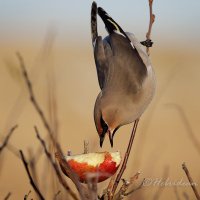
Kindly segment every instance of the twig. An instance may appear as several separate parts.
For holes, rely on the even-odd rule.
[[[61,192],[60,189],[54,196],[53,200],[56,200],[58,196]]]
[[[124,196],[127,196],[142,188],[143,184],[144,186],[145,179],[145,177],[142,182],[141,182],[139,186],[124,194]]]
[[[44,125],[44,126],[49,134],[50,137],[52,141],[59,153],[63,157],[63,154],[59,144],[55,140],[53,132],[42,110],[39,105],[39,104],[36,99],[33,91],[32,84],[29,78],[28,74],[26,70],[25,64],[23,58],[20,54],[21,53],[17,53],[17,57],[18,57],[24,78],[27,86],[30,98],[31,101],[34,107],[38,113]],[[64,167],[66,168],[69,173],[70,174],[68,174],[70,178],[76,186],[76,187],[79,192],[81,197],[83,197],[86,195],[84,190],[82,186],[76,177],[76,175],[72,172],[67,163],[63,158],[63,161],[65,163]]]
[[[4,200],[8,200],[10,197],[12,193],[10,192],[5,196]]]
[[[9,140],[11,136],[14,131],[18,126],[19,125],[16,125],[12,127],[8,133],[5,139],[0,147],[0,155],[1,153],[8,143]]]
[[[90,153],[89,152],[89,141],[85,140],[84,141],[84,154]]]
[[[39,132],[37,128],[38,127],[34,127],[35,129],[36,135],[41,144],[42,145],[46,155],[54,169],[57,176],[59,180],[59,181],[63,186],[69,193],[71,195],[73,199],[78,200],[77,196],[76,195],[71,189],[67,183],[63,178],[56,163],[54,162],[52,157],[50,153],[48,151],[44,140],[40,137]]]
[[[135,135],[137,128],[137,127],[139,120],[138,118],[137,120],[135,120],[131,135],[130,139],[125,155],[122,165],[115,181],[112,189],[112,194],[114,195],[118,185],[124,172],[125,171],[128,160],[132,146],[135,136]]]
[[[25,194],[24,199],[24,200],[28,200],[29,195],[31,194],[31,190],[29,190],[28,194]]]
[[[16,54],[19,60],[21,69],[22,69],[22,71],[26,84],[27,85],[30,98],[30,100],[34,106],[40,117],[44,125],[53,141],[54,141],[53,134],[53,132],[50,127],[46,118],[35,97],[33,90],[32,84],[29,78],[25,65],[23,58],[18,51]]]
[[[140,172],[138,172],[132,177],[131,177],[129,181],[122,179],[123,183],[116,195],[114,196],[113,200],[121,200],[126,196],[127,196],[132,193],[137,189],[135,188],[136,189],[129,191],[131,192],[126,193],[126,192],[129,188],[135,181],[136,180],[137,180],[140,174]],[[144,181],[141,182],[143,183],[139,185],[142,185],[139,187],[142,187]]]
[[[153,9],[152,8],[153,4],[153,0],[149,0],[149,10],[150,18],[148,32],[146,34],[147,41],[148,40],[152,39],[151,38],[151,36],[152,26],[155,20],[155,15],[153,13]],[[149,48],[148,46],[146,49],[147,54],[150,55]]]
[[[45,200],[45,199],[39,189],[36,185],[35,182],[34,182],[29,170],[27,161],[26,160],[22,151],[23,150],[18,151],[20,152],[21,158],[23,163],[28,176],[30,181],[30,183],[35,191],[37,195],[38,195],[41,200]]]
[[[195,185],[195,184],[192,178],[188,169],[189,168],[187,168],[185,163],[182,164],[182,169],[183,169],[189,181],[195,195],[197,200],[200,200],[200,197]]]

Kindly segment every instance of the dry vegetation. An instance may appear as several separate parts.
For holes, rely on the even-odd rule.
[[[30,101],[41,120],[43,125],[47,133],[44,140],[41,136],[40,131],[37,126],[34,126],[35,135],[41,145],[38,149],[34,149],[34,153],[30,148],[28,152],[28,156],[26,156],[22,150],[18,150],[8,142],[14,133],[18,125],[13,126],[1,141],[0,146],[0,161],[2,152],[8,150],[13,153],[16,157],[20,159],[24,167],[24,173],[26,173],[30,183],[31,190],[24,194],[24,200],[32,199],[31,194],[35,192],[36,196],[35,199],[47,199],[43,193],[43,189],[40,188],[42,184],[39,179],[36,167],[38,158],[45,154],[51,168],[52,174],[51,173],[52,179],[55,183],[55,187],[50,188],[54,193],[51,199],[55,200],[68,199],[68,198],[76,200],[80,199],[85,200],[94,200],[98,199],[103,200],[111,200],[134,199],[134,193],[139,190],[142,193],[145,179],[140,178],[140,172],[135,173],[134,175],[127,180],[123,179],[123,175],[127,165],[128,159],[130,154],[136,131],[138,121],[135,122],[123,161],[118,173],[110,179],[109,183],[104,189],[102,194],[99,194],[98,185],[95,181],[91,180],[86,184],[80,183],[75,173],[71,170],[66,161],[58,140],[58,123],[56,110],[57,104],[54,93],[55,89],[55,85],[52,90],[49,91],[49,111],[50,119],[48,122],[46,114],[42,109],[36,97],[38,95],[34,92],[32,82],[26,69],[26,65],[21,54],[17,52],[17,56],[24,80],[28,90]],[[194,134],[183,108],[181,106],[174,104],[168,104],[168,106],[175,109],[178,113],[184,124],[188,134],[188,138],[189,138],[199,154],[200,156],[200,144]],[[195,177],[192,177],[192,172],[190,173],[185,163],[183,163],[182,167],[194,193],[197,199],[200,200],[200,198],[197,187],[195,184]],[[151,31],[155,17],[152,12],[152,6],[153,0],[149,0],[150,18],[149,29],[147,33],[147,39],[150,39]],[[65,171],[75,186],[76,190],[68,182],[66,177],[65,177],[60,169],[59,165],[55,158],[55,153]],[[181,196],[176,186],[174,186],[174,193],[177,200],[182,199],[191,199],[186,191]],[[165,187],[159,187],[151,199],[156,200],[160,199],[161,195]],[[169,174],[169,169],[167,166],[163,171],[163,179],[167,178]],[[12,191],[8,191],[3,200],[12,199]],[[84,140],[84,153],[88,152],[88,142]],[[149,55],[149,48],[146,49]],[[136,199],[142,199],[142,194],[141,197]]]

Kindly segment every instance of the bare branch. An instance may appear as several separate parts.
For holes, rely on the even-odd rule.
[[[61,193],[60,189],[54,196],[53,200],[56,200],[60,193]]]
[[[151,33],[153,24],[155,20],[155,15],[153,13],[153,9],[152,8],[153,4],[153,0],[149,0],[149,10],[150,18],[148,32],[146,34],[147,41],[148,40],[152,39],[151,38]],[[147,47],[146,51],[148,55],[150,55],[149,48],[150,47]]]
[[[90,153],[89,152],[89,141],[88,140],[84,140],[84,154]]]
[[[1,146],[0,147],[0,155],[3,150],[7,145],[10,138],[12,134],[18,126],[19,125],[16,125],[12,127],[8,133]]]
[[[143,185],[145,181],[145,177],[142,182],[141,182],[139,186],[124,194],[126,196],[127,196],[142,188]]]
[[[44,126],[48,132],[51,138],[54,140],[53,137],[53,132],[50,127],[46,118],[40,106],[35,97],[31,81],[30,80],[27,72],[23,58],[20,54],[19,52],[16,54],[19,60],[23,75],[27,86],[30,98],[30,100],[32,103],[34,107],[38,113],[44,125]]]
[[[119,183],[124,172],[125,171],[128,160],[132,146],[135,136],[136,131],[137,129],[137,127],[139,120],[138,118],[137,120],[135,120],[131,135],[129,143],[126,151],[122,165],[115,181],[112,189],[112,194],[115,194],[115,192]]]
[[[25,194],[24,199],[24,200],[28,200],[29,195],[31,194],[31,190],[29,190],[28,194]]]
[[[71,189],[67,183],[63,178],[61,174],[57,164],[53,161],[53,159],[51,155],[48,151],[44,140],[40,137],[39,132],[37,128],[38,127],[34,127],[35,129],[36,135],[41,144],[42,145],[46,155],[48,159],[53,167],[58,178],[60,183],[61,183],[66,190],[67,191],[68,191],[70,195],[71,195],[73,199],[78,200],[77,196],[76,195]]]
[[[23,150],[18,151],[20,152],[21,158],[23,163],[28,176],[30,181],[30,183],[38,196],[41,200],[45,200],[45,199],[39,189],[36,185],[31,175],[29,170],[27,161],[26,160],[22,151]]]
[[[10,192],[5,196],[4,200],[8,200],[10,197],[12,193]]]
[[[198,192],[196,188],[196,186],[192,178],[188,169],[189,168],[187,168],[185,163],[182,164],[182,169],[183,169],[189,181],[195,195],[197,200],[200,200],[200,197]]]

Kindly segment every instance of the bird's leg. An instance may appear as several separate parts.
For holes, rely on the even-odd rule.
[[[132,146],[135,136],[136,130],[137,130],[137,126],[139,121],[139,119],[136,119],[134,123],[134,124],[131,135],[129,142],[124,158],[121,168],[118,174],[117,175],[116,179],[112,188],[112,194],[114,194],[120,181],[123,174],[126,168],[126,167],[130,153]]]
[[[143,44],[142,45],[149,48],[150,46],[151,48],[153,44],[152,40],[148,39],[139,43]]]

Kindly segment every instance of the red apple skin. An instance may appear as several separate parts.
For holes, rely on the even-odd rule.
[[[109,152],[105,152],[104,161],[98,166],[92,166],[85,162],[81,163],[71,159],[67,161],[72,170],[78,175],[80,182],[85,183],[83,182],[87,182],[89,173],[90,174],[94,174],[97,173],[97,177],[94,179],[98,182],[101,182],[107,179],[113,175],[114,175],[117,170],[120,164],[116,165],[117,163],[113,161],[111,154]],[[62,165],[61,168],[62,170],[65,174],[66,176],[65,170],[62,169]]]

